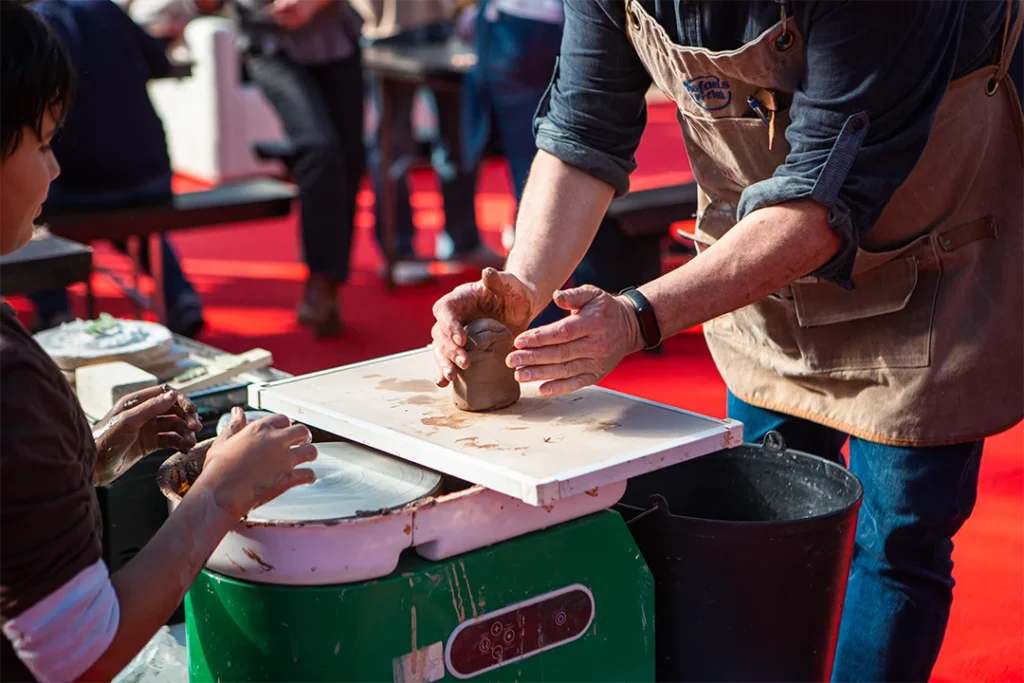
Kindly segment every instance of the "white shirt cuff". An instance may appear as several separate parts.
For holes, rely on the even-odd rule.
[[[58,589],[14,619],[7,621],[2,627],[3,634],[8,638],[19,658],[40,683],[74,681],[92,666],[111,644],[116,633],[119,621],[119,603],[104,562],[100,560],[82,571]]]

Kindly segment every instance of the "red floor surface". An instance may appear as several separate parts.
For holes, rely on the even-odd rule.
[[[236,353],[259,345],[273,352],[277,366],[292,373],[304,373],[429,344],[432,301],[472,274],[443,277],[432,283],[386,293],[376,273],[381,260],[371,238],[373,195],[362,193],[352,280],[343,292],[347,335],[336,341],[315,341],[294,322],[293,306],[300,295],[305,272],[299,261],[296,217],[244,226],[202,230],[174,236],[173,240],[182,255],[185,269],[205,300],[208,325],[202,340]],[[956,538],[955,601],[946,641],[933,677],[937,681],[1024,681],[1024,429],[1020,426],[987,442],[976,512]],[[710,415],[723,416],[725,389],[701,336],[694,331],[667,341],[662,357],[642,354],[626,360],[604,383],[610,387]],[[641,167],[634,181],[635,189],[689,180],[684,152],[672,111],[658,106],[651,111],[650,126],[637,156]],[[492,163],[484,172],[478,197],[479,219],[487,241],[496,246],[513,208],[504,166]],[[413,199],[423,252],[429,251],[443,219],[435,180],[424,172],[415,178]],[[98,276],[95,285],[101,310],[127,315],[129,308],[109,282]],[[98,246],[97,263],[127,272],[126,259],[103,246]],[[20,312],[29,311],[24,301],[14,301]]]

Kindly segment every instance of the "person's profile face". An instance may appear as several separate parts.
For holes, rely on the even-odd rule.
[[[0,255],[6,255],[23,247],[31,238],[34,220],[39,216],[51,182],[59,175],[59,166],[49,145],[57,127],[53,116],[48,112],[43,119],[42,140],[30,126],[25,128],[18,146],[6,159],[0,160]]]

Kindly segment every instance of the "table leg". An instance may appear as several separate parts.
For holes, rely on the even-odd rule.
[[[127,245],[129,254],[132,261],[132,286],[136,292],[141,293],[140,281],[141,269],[141,245],[139,236],[132,236],[127,239]],[[132,298],[133,310],[136,319],[142,319],[143,315],[143,309],[139,302]]]
[[[86,316],[88,320],[96,320],[96,309],[94,292],[92,284],[92,272],[85,281],[86,291],[85,298]]]
[[[153,308],[158,321],[163,324],[167,324],[167,313],[164,289],[164,274],[162,245],[162,235],[158,233],[152,233],[148,237],[150,272],[154,283]]]
[[[388,291],[392,291],[395,285],[393,274],[395,259],[395,242],[397,227],[396,186],[393,174],[391,152],[391,132],[388,125],[391,120],[392,96],[387,77],[378,77],[378,87],[380,91],[381,110],[379,114],[378,130],[376,140],[382,176],[383,197],[376,197],[375,201],[383,203],[378,213],[383,219],[383,229],[385,264],[385,286]]]

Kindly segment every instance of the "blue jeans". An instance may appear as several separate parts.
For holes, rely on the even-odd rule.
[[[57,183],[51,187],[47,202],[47,206],[74,207],[93,209],[169,201],[172,195],[171,185],[172,173],[134,188],[127,188],[99,194],[94,193],[82,194],[64,191]],[[170,312],[184,295],[195,295],[195,290],[182,271],[178,258],[167,238],[162,236],[163,291],[167,308]],[[50,320],[57,316],[69,313],[70,304],[66,288],[33,292],[29,296],[36,308],[36,319],[42,321]],[[149,271],[149,248],[142,248],[140,256],[140,267],[145,273]],[[113,241],[114,246],[123,252],[127,252],[127,244],[121,241]]]
[[[833,671],[833,681],[927,681],[942,644],[952,601],[952,538],[972,512],[975,503],[983,441],[940,447],[904,448],[881,445],[850,436],[849,468],[864,484],[864,496],[858,520],[855,546]],[[768,431],[780,431],[790,448],[842,462],[841,448],[848,437],[839,431],[804,420],[758,408],[742,401],[729,392],[728,415],[744,424],[746,442],[759,443]]]
[[[508,162],[517,204],[521,201],[530,168],[537,151],[533,130],[534,117],[551,81],[561,44],[562,26],[499,13],[497,21],[489,21],[486,1],[480,4],[475,35],[478,63],[467,79],[464,103],[467,125],[466,164],[478,164],[490,139],[493,127]],[[552,303],[531,324],[532,328],[559,320],[565,313]]]
[[[478,63],[467,79],[464,102],[467,127],[465,165],[473,168],[479,163],[490,139],[492,124],[508,160],[517,202],[521,199],[530,166],[537,151],[533,131],[533,120],[552,78],[561,42],[562,26],[502,14],[493,22],[488,20],[485,1],[479,9],[475,38]]]
[[[438,124],[437,134],[431,142],[431,164],[440,180],[445,217],[445,230],[451,238],[457,253],[470,252],[481,245],[475,207],[477,165],[465,167],[459,162],[461,148],[461,105],[458,93],[430,91]],[[388,86],[391,97],[391,121],[380,121],[380,126],[388,126],[390,133],[392,172],[395,176],[397,228],[395,238],[395,253],[402,258],[414,255],[414,226],[407,173],[416,153],[412,122],[413,109],[418,88],[407,84],[390,82]],[[450,24],[434,24],[376,41],[365,41],[364,45],[426,45],[446,42],[451,32]],[[383,179],[379,144],[375,139],[368,156],[375,197],[383,198]],[[375,207],[378,244],[383,245],[382,201],[376,201]],[[381,112],[379,84],[368,78],[369,88],[377,111]]]

